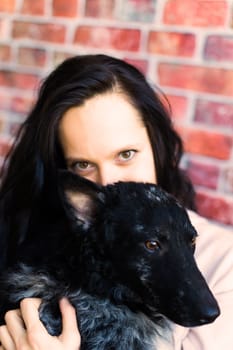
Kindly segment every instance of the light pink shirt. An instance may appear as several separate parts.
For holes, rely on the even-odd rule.
[[[233,228],[226,228],[209,221],[190,211],[189,213],[190,218],[199,235],[197,239],[197,245],[195,253],[196,261],[210,288],[218,301],[221,311],[221,315],[211,324],[189,329],[175,325],[174,335],[175,343],[175,350],[233,350]]]

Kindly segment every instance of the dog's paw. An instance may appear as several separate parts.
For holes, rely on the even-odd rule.
[[[43,301],[39,309],[39,313],[40,319],[46,328],[49,334],[53,336],[57,336],[61,334],[62,328],[62,324],[61,313],[59,307],[58,301]]]

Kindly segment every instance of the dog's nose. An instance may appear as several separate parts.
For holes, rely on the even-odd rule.
[[[200,325],[203,325],[214,321],[220,314],[220,310],[217,304],[216,305],[208,306],[206,307],[205,311],[201,317],[199,321],[200,321]]]

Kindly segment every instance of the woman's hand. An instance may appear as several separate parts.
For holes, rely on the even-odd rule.
[[[5,317],[6,325],[0,327],[0,350],[46,350],[50,349],[55,350],[79,350],[81,341],[78,329],[75,311],[67,299],[62,299],[60,302],[60,306],[62,317],[62,331],[61,335],[57,337],[49,335],[46,329],[39,319],[38,309],[41,302],[41,299],[31,298],[33,299],[28,298],[21,301],[20,310],[14,310],[7,312]]]

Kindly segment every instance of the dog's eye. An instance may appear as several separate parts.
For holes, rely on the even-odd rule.
[[[145,245],[148,250],[153,251],[154,251],[160,248],[160,246],[158,242],[157,241],[149,240],[145,242]]]

